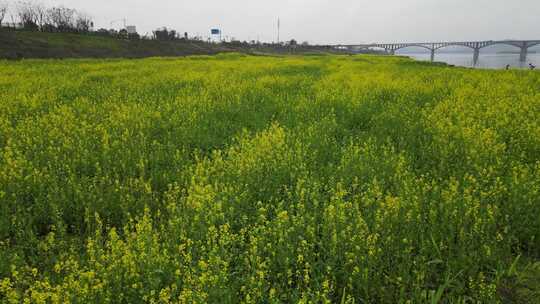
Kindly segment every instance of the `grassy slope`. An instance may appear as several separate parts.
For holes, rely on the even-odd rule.
[[[0,58],[59,58],[114,57],[122,57],[131,58],[135,57],[166,56],[203,55],[213,54],[224,51],[231,51],[231,49],[209,45],[204,43],[180,42],[136,41],[121,40],[105,37],[72,34],[56,33],[46,33],[19,31],[0,31]]]
[[[213,57],[161,58],[138,60],[50,60],[0,61],[0,298],[74,299],[89,303],[105,303],[107,298],[130,303],[163,299],[223,303],[252,302],[345,301],[351,303],[418,303],[443,301],[455,303],[494,303],[498,299],[534,299],[538,268],[512,267],[517,255],[533,260],[540,256],[540,73],[528,71],[486,71],[436,66],[406,59],[365,56],[264,57],[224,54]]]
[[[276,54],[286,54],[291,52],[287,48],[277,49],[262,46],[255,48],[250,48],[216,45],[198,42],[184,42],[178,41],[170,42],[139,40],[123,40],[100,36],[59,33],[46,33],[22,31],[0,31],[0,58],[16,59],[21,58],[130,58],[197,55],[209,55],[224,52],[235,52],[250,53],[255,55]],[[327,53],[327,50],[321,50],[313,47],[305,48],[299,47],[296,53],[309,53],[316,54]]]

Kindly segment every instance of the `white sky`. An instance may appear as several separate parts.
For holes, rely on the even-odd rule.
[[[209,36],[210,28],[218,27],[223,30],[224,35],[242,40],[255,39],[259,37],[261,41],[275,41],[277,36],[277,17],[281,18],[281,40],[293,39],[314,43],[416,42],[429,41],[493,40],[504,39],[540,39],[540,0],[274,0],[269,1],[255,0],[72,0],[42,0],[47,5],[60,4],[86,12],[94,18],[97,27],[111,28],[111,20],[127,18],[129,25],[136,25],[139,33],[143,34],[163,25],[193,35]],[[113,26],[117,28],[123,23],[118,22]]]

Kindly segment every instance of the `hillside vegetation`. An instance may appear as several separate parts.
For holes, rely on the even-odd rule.
[[[353,56],[258,57],[233,54],[210,56],[126,60],[0,61],[0,301],[16,303],[25,300],[38,303],[170,303],[493,303],[517,300],[526,304],[539,296],[522,282],[524,265],[540,258],[540,73],[525,71],[486,71],[438,66],[397,57]]]
[[[293,49],[284,46],[280,47],[274,47],[270,45],[251,45],[236,43],[215,44],[192,40],[187,41],[183,40],[166,41],[137,39],[133,40],[99,36],[95,34],[53,33],[42,32],[5,30],[0,29],[0,59],[47,58],[59,59],[66,58],[140,58],[162,56],[166,56],[211,55],[220,53],[237,52],[257,55],[266,54],[327,54],[333,51],[324,47],[312,46],[297,46]]]
[[[233,51],[227,48],[200,42],[163,41],[149,40],[131,40],[85,34],[59,33],[34,32],[30,31],[14,31],[0,30],[0,58],[16,59],[25,58],[86,58],[90,57],[101,58],[121,57],[128,58],[135,58],[155,56],[175,56],[215,54],[219,52]]]

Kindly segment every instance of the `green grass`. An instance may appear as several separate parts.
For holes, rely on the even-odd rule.
[[[466,303],[527,302],[538,294],[540,239],[540,73],[528,71],[494,71],[463,69],[422,63],[399,57],[347,56],[266,57],[225,54],[212,57],[158,58],[139,60],[48,60],[0,61],[0,302],[107,303],[167,302],[232,303]]]
[[[142,40],[130,40],[105,37],[94,34],[53,33],[16,30],[9,30],[0,28],[0,59],[27,59],[32,58],[53,59],[76,58],[141,58],[161,56],[170,56],[175,57],[193,55],[212,55],[222,53],[238,52],[255,55],[284,55],[288,54],[321,55],[332,53],[329,48],[315,46],[299,47],[292,49],[284,47],[280,48],[264,45],[240,45],[231,43],[221,44],[215,44],[192,40],[188,41],[178,40],[172,41]]]
[[[59,33],[48,33],[25,31],[10,31],[0,29],[0,58],[14,59],[31,58],[135,58],[154,56],[176,56],[214,54],[221,52],[231,52],[230,48],[199,42],[165,41],[145,40],[129,40],[83,34]]]

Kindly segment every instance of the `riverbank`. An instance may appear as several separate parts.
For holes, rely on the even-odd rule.
[[[250,45],[216,44],[190,40],[186,41],[179,40],[173,41],[141,40],[131,40],[93,35],[62,33],[48,33],[24,31],[0,30],[0,58],[9,59],[36,58],[48,59],[75,58],[134,58],[180,56],[197,55],[209,55],[228,52],[237,52],[249,54],[318,54],[331,53],[331,50],[322,47],[308,46],[298,46],[294,48],[282,47],[273,47],[266,45]]]

